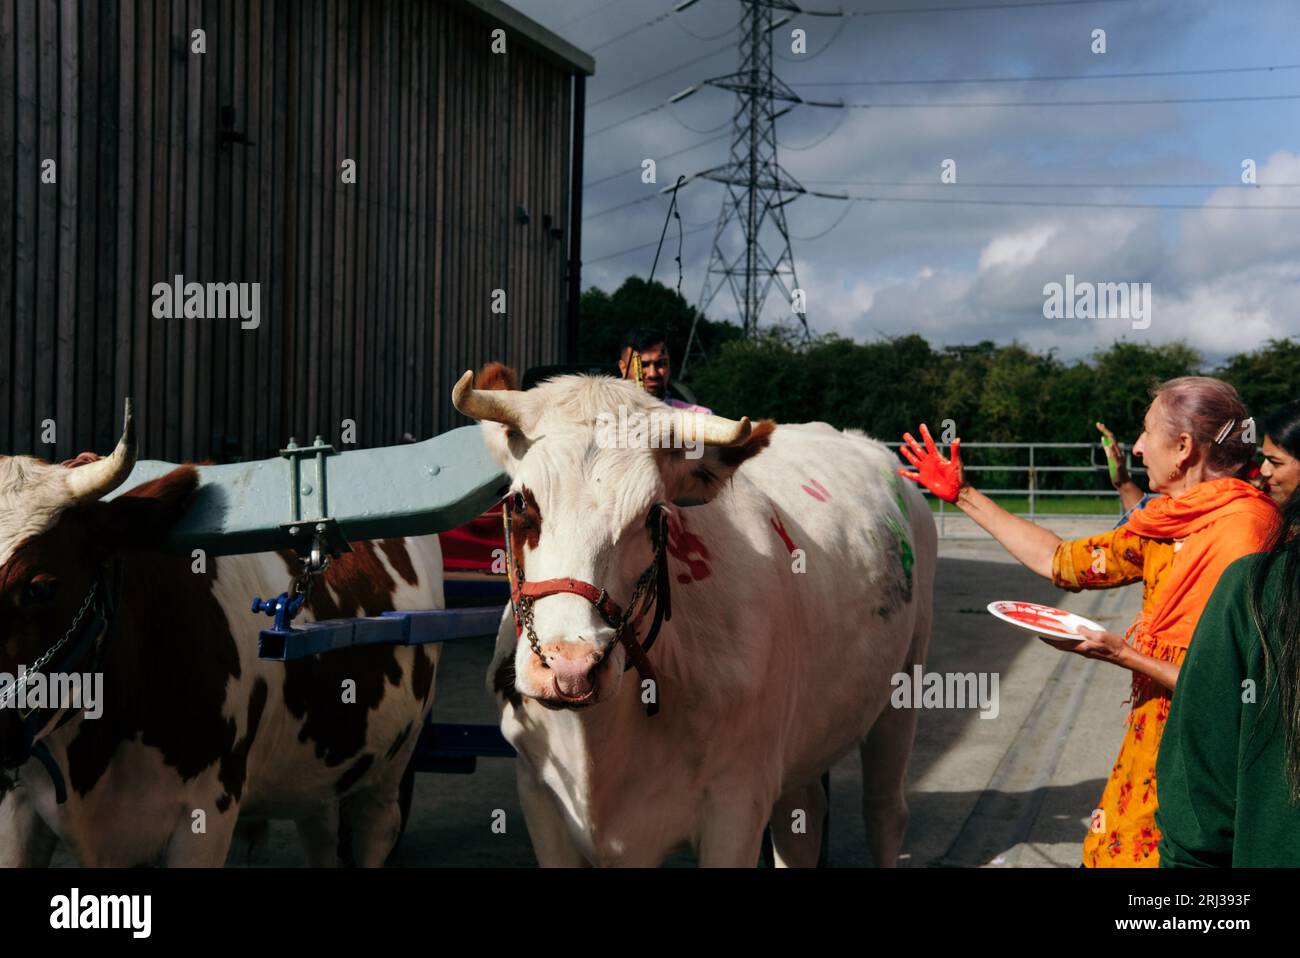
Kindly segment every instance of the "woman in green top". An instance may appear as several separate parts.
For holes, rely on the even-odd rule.
[[[1300,492],[1286,499],[1279,531],[1269,552],[1239,559],[1226,568],[1200,618],[1176,685],[1157,764],[1160,800],[1155,820],[1161,834],[1159,853],[1161,867],[1300,866]]]

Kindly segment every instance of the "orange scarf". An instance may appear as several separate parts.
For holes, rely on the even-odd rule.
[[[1130,516],[1126,527],[1135,534],[1154,539],[1182,541],[1162,586],[1130,630],[1135,650],[1172,662],[1188,648],[1197,623],[1224,569],[1237,558],[1265,550],[1281,519],[1275,505],[1267,495],[1241,480],[1233,478],[1204,481],[1177,498],[1161,497]],[[1133,698],[1135,708],[1145,699],[1151,681],[1135,672]]]

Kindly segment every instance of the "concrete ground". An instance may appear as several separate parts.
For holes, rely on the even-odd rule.
[[[905,866],[1077,867],[1086,828],[1122,739],[1129,674],[1112,666],[1055,650],[1030,634],[993,619],[984,609],[988,602],[1007,597],[1065,606],[1121,633],[1139,610],[1140,592],[1136,587],[1071,595],[1028,572],[985,537],[942,542],[936,592],[938,614],[926,671],[998,673],[999,710],[996,718],[980,719],[978,710],[922,710],[909,777],[910,822],[901,863]],[[483,759],[474,775],[419,775],[410,824],[392,863],[397,866],[533,866],[535,862],[516,795],[512,760]],[[483,688],[490,644],[449,646],[439,669],[435,720],[443,722],[493,722],[496,716]],[[860,810],[860,762],[855,751],[831,772],[830,865],[870,865]],[[252,851],[242,844],[232,852],[231,864],[302,865],[295,830],[287,823],[276,823]],[[1071,537],[1098,530],[1098,525],[1063,519],[1057,533]],[[493,832],[493,816],[497,809],[505,812],[505,833]],[[669,864],[691,864],[691,856],[682,853]]]

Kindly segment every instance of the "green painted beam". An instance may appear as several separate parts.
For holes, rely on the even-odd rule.
[[[465,426],[418,443],[351,451],[325,456],[327,514],[336,520],[346,541],[432,534],[459,526],[488,510],[504,493],[509,480],[488,453],[478,426]],[[298,519],[303,529],[298,543],[310,544],[312,520],[321,515],[315,457],[301,459],[301,516],[292,515],[292,464],[289,458],[197,467],[201,484],[195,503],[173,532],[171,547],[182,554],[199,547],[211,556],[250,553],[295,547],[284,526]],[[125,483],[107,499],[173,470],[177,464],[152,460],[138,462]]]

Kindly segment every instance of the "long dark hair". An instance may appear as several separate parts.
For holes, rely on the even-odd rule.
[[[1300,401],[1295,401],[1277,408],[1265,416],[1261,417],[1259,434],[1261,438],[1266,436],[1293,457],[1300,458]]]
[[[1284,732],[1285,767],[1292,804],[1300,804],[1300,488],[1282,505],[1282,521],[1268,549],[1251,573],[1249,593],[1249,613],[1261,640],[1266,691],[1260,714],[1265,711],[1271,698],[1276,695],[1279,701],[1278,711]],[[1272,570],[1280,564],[1281,581],[1273,604],[1265,608],[1265,587]]]

